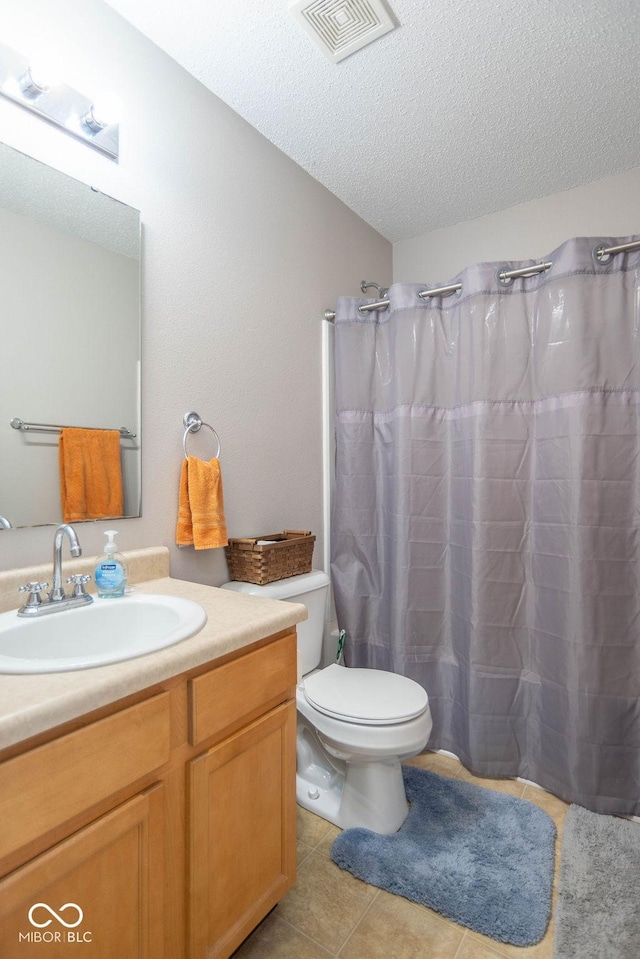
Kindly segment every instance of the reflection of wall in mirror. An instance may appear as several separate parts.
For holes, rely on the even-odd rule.
[[[0,393],[0,513],[8,517],[13,526],[37,525],[61,521],[58,463],[58,434],[28,433],[11,429],[10,420],[16,416],[26,421],[90,427],[118,428],[125,425],[139,434],[137,385],[139,380],[138,261],[73,235],[63,233],[30,218],[0,209],[0,328],[2,332],[2,389]],[[139,437],[121,441],[126,516],[139,514]]]

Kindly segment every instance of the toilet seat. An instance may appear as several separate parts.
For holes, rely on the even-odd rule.
[[[346,722],[368,725],[390,725],[408,721],[422,714],[428,706],[428,696],[419,684],[404,676],[381,670],[361,668],[348,668],[334,664],[306,677],[301,685],[306,701],[321,713]]]

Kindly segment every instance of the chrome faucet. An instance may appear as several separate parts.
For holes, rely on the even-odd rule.
[[[47,595],[49,600],[43,601],[40,596],[40,592],[48,588],[48,584],[33,582],[19,588],[21,592],[27,592],[29,596],[27,603],[18,610],[18,616],[36,616],[91,603],[94,599],[85,592],[85,584],[92,578],[88,575],[73,575],[67,579],[67,583],[74,583],[73,594],[67,595],[62,585],[62,545],[65,534],[69,540],[72,557],[78,557],[82,555],[82,550],[75,530],[70,524],[61,524],[56,530],[54,539],[53,556],[53,577],[51,590]]]
[[[82,549],[78,540],[77,535],[73,527],[68,524],[63,524],[57,527],[54,539],[53,556],[53,574],[52,589],[49,595],[49,601],[55,603],[64,601],[67,597],[62,585],[62,550],[63,536],[66,535],[70,541],[71,554],[74,558],[82,555]]]

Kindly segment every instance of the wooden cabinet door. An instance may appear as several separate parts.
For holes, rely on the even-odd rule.
[[[76,954],[75,946],[84,945],[80,952],[94,959],[160,959],[163,955],[163,789],[160,784],[136,796],[0,880],[0,956],[15,959],[22,956],[46,959],[65,959]]]
[[[226,959],[295,882],[296,857],[295,752],[296,712],[294,701],[276,708],[190,763],[190,852],[189,865],[190,893],[189,942],[191,959]]]

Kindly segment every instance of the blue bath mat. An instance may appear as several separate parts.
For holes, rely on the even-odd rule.
[[[505,943],[526,947],[542,940],[550,917],[554,866],[556,826],[548,815],[533,803],[414,767],[403,767],[406,791],[411,807],[408,817],[398,832],[387,837],[362,828],[347,829],[335,839],[330,853],[334,863],[366,882],[424,905],[473,930]]]

